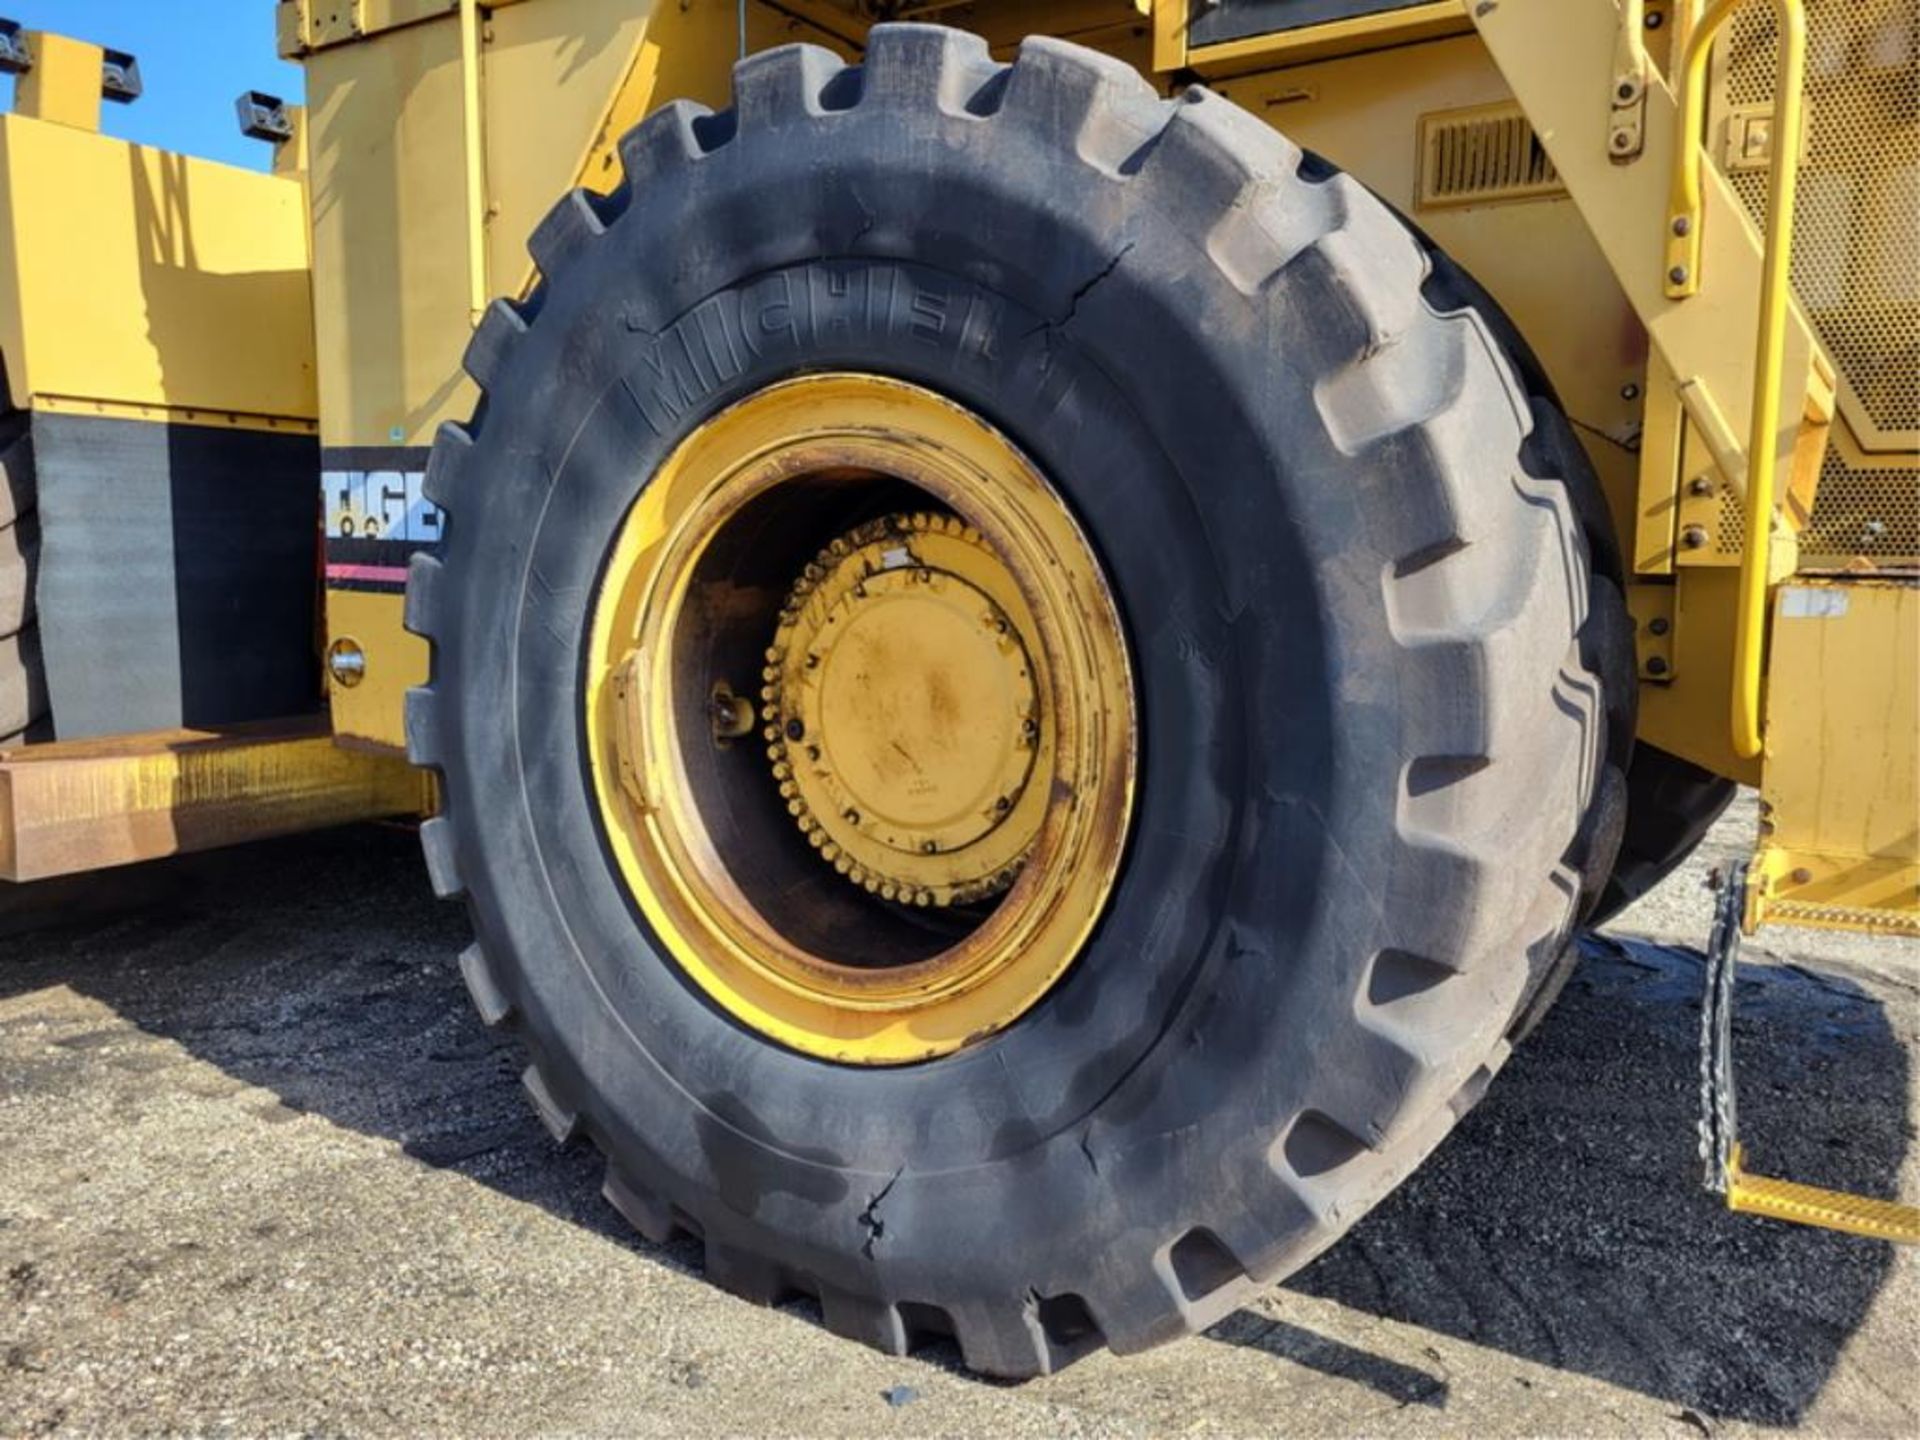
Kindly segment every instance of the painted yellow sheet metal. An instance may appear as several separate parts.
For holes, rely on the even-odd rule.
[[[0,114],[0,342],[13,404],[25,409],[33,396],[310,421],[317,416],[305,206],[300,182],[141,147],[67,125]]]
[[[28,44],[35,63],[16,83],[15,114],[88,131],[98,131],[102,106],[102,68],[104,53],[100,46],[47,32],[28,32]]]
[[[1920,933],[1920,580],[1795,580],[1776,592],[1769,684],[1762,841],[1750,895],[1750,924],[1774,920],[1861,929],[1890,928]]]
[[[1612,4],[1531,2],[1474,8],[1474,23],[1566,181],[1597,244],[1678,384],[1698,383],[1713,399],[1730,433],[1744,441],[1752,422],[1763,284],[1763,243],[1738,199],[1717,169],[1703,173],[1697,292],[1681,300],[1668,296],[1665,236],[1669,177],[1665,163],[1677,150],[1682,121],[1673,92],[1657,74],[1649,83],[1642,159],[1618,165],[1608,155],[1609,107],[1591,99],[1608,91],[1618,16]],[[1790,470],[1807,391],[1816,381],[1814,340],[1803,313],[1789,306],[1780,353],[1785,422],[1774,439],[1781,469]]]
[[[409,449],[428,446],[440,422],[468,418],[477,398],[459,363],[471,333],[466,151],[458,8],[306,56],[322,446]],[[683,96],[724,105],[739,44],[737,10],[730,4],[636,6],[624,0],[541,0],[490,10],[481,32],[479,92],[485,189],[485,269],[493,292],[523,293],[533,278],[525,243],[539,220],[571,183],[606,189],[619,179],[614,146],[622,133],[665,99]],[[332,689],[336,728],[356,741],[402,746],[401,695],[426,676],[426,647],[402,631],[400,594],[328,590],[329,641],[352,632],[368,656],[365,683]],[[830,36],[757,3],[749,9],[749,45],[758,50],[795,38],[828,41]]]
[[[326,598],[328,645],[348,641],[359,647],[365,658],[363,674],[349,687],[328,676],[335,731],[350,741],[368,743],[397,750],[404,747],[403,713],[406,689],[426,682],[429,664],[428,642],[404,630],[404,594],[329,588]]]
[[[1664,683],[1643,683],[1640,691],[1638,738],[1742,784],[1758,785],[1762,761],[1734,754],[1726,718],[1731,700],[1731,652],[1738,576],[1730,567],[1681,571],[1672,584],[1671,672]]]

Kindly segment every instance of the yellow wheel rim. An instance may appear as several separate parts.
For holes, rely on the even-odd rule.
[[[614,541],[592,611],[585,716],[595,794],[622,878],[665,951],[711,999],[742,1023],[792,1049],[846,1063],[899,1064],[947,1054],[1013,1023],[1068,969],[1098,920],[1118,872],[1132,803],[1137,732],[1130,666],[1113,600],[1085,537],[1051,486],[1005,436],[961,406],[915,385],[868,375],[827,373],[769,386],[704,423],[679,445],[643,490]]]

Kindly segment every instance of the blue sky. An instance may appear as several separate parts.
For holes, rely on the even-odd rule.
[[[274,35],[274,0],[0,0],[0,17],[17,21],[26,28],[51,30],[135,54],[139,62],[145,94],[131,105],[105,104],[102,129],[119,137],[255,168],[267,168],[269,147],[239,134],[232,102],[243,90],[258,89],[297,102],[304,94],[301,68],[278,59]],[[13,79],[0,75],[0,108],[11,108]]]

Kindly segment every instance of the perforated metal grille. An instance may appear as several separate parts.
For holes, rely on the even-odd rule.
[[[1721,480],[1716,492],[1718,514],[1715,532],[1715,553],[1722,555],[1739,555],[1744,547],[1744,515],[1743,500],[1731,486]]]
[[[1423,208],[1541,197],[1565,192],[1563,182],[1534,129],[1517,104],[1434,113],[1421,118],[1421,164],[1418,203]]]
[[[1794,279],[1799,296],[1854,392],[1878,425],[1887,431],[1920,431],[1920,7],[1911,0],[1816,0],[1809,5],[1810,37],[1808,79],[1810,138],[1797,213]],[[1774,86],[1774,18],[1769,6],[1748,6],[1734,19],[1728,53],[1728,99],[1735,107],[1770,104]],[[1767,209],[1767,175],[1756,169],[1736,174],[1732,182],[1757,218]]]
[[[1821,484],[1811,521],[1801,537],[1803,564],[1822,567],[1847,557],[1862,556],[1884,565],[1910,566],[1920,561],[1920,470],[1852,468],[1838,455],[1830,451],[1824,461]]]
[[[1920,471],[1850,467],[1839,454],[1830,451],[1823,462],[1821,483],[1813,515],[1800,536],[1802,568],[1837,568],[1856,556],[1873,561],[1876,566],[1906,568],[1920,561]],[[1718,486],[1714,549],[1718,555],[1738,555],[1744,546],[1744,501],[1724,482]]]
[[[1920,935],[1920,918],[1906,912],[1852,907],[1828,906],[1796,901],[1775,901],[1767,904],[1767,918],[1778,923],[1826,926],[1858,930]]]
[[[1920,442],[1920,4],[1915,0],[1809,0],[1809,143],[1797,209],[1793,274],[1796,292],[1852,395],[1848,410],[1864,413],[1863,444],[1912,451]],[[1920,561],[1920,474],[1910,469],[1852,469],[1830,453],[1811,525],[1802,538],[1803,562],[1816,566],[1863,554],[1883,564]],[[1727,47],[1727,101],[1736,108],[1770,105],[1775,79],[1775,24],[1770,6],[1748,6],[1733,21]],[[1767,175],[1763,169],[1732,173],[1730,181],[1757,220],[1767,211]]]

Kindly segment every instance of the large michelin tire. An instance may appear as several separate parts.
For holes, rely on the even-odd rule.
[[[1595,821],[1618,743],[1605,679],[1621,667],[1618,592],[1596,578],[1580,516],[1590,475],[1565,473],[1491,324],[1383,204],[1230,104],[1200,89],[1163,101],[1127,66],[1062,42],[1032,39],[1004,66],[976,39],[932,26],[879,26],[860,68],[804,46],[758,54],[737,66],[731,111],[669,105],[623,141],[624,184],[610,197],[568,196],[533,237],[543,284],[526,305],[495,304],[467,354],[484,403],[434,446],[428,489],[449,515],[444,554],[415,560],[408,623],[433,643],[432,683],[409,696],[409,748],[442,777],[445,812],[422,829],[435,887],[467,899],[477,939],[461,963],[482,1014],[525,1038],[528,1090],[556,1136],[585,1135],[607,1155],[607,1195],[646,1235],[698,1234],[713,1279],[759,1301],[814,1294],[830,1329],[897,1353],[924,1335],[952,1335],[971,1368],[1010,1377],[1046,1372],[1101,1343],[1129,1352],[1203,1327],[1324,1248],[1412,1169],[1479,1095],[1557,964],[1618,832]],[[942,392],[1009,435],[1065,495],[1105,569],[1126,627],[1141,725],[1129,848],[1099,925],[1074,964],[1019,1021],[948,1057],[882,1069],[837,1065],[774,1045],[709,1002],[650,931],[611,858],[587,771],[581,692],[586,623],[611,542],[654,468],[696,424],[788,375],[827,370],[878,372]]]

